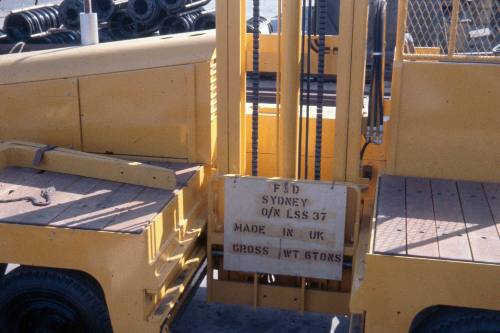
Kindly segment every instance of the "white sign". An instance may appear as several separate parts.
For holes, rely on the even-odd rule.
[[[347,194],[347,187],[343,185],[335,185],[331,184],[228,176],[225,180],[224,249],[224,270],[288,275],[335,280],[342,280],[342,270]]]

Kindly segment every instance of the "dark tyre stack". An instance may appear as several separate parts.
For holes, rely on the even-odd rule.
[[[101,42],[138,38],[162,34],[170,34],[210,29],[215,29],[215,11],[204,11],[202,7],[208,4],[213,0],[91,0],[93,11],[97,13],[99,25],[99,38]],[[22,42],[37,45],[35,49],[57,47],[64,44],[76,45],[81,43],[80,32],[80,13],[84,11],[84,0],[64,0],[58,5],[38,6],[12,12],[6,17],[3,28],[0,32],[0,44],[11,44],[9,48],[2,49],[5,54],[15,43]],[[29,45],[25,50],[30,50]]]

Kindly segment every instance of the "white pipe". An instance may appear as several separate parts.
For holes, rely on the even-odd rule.
[[[80,21],[81,41],[82,45],[92,45],[99,44],[98,22],[97,13],[80,13]]]

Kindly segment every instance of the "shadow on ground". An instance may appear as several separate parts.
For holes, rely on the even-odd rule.
[[[251,307],[231,305],[211,304],[206,304],[206,289],[203,282],[192,300],[186,306],[180,316],[176,320],[172,328],[172,333],[205,332],[230,333],[228,332],[249,333],[257,332],[260,333],[278,333],[282,332],[299,333],[347,333],[349,324],[347,316],[331,316],[319,314],[309,314],[301,315],[295,312],[269,309],[259,309],[255,310]]]

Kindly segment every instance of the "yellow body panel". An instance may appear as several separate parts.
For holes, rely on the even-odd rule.
[[[1,102],[0,119],[0,136],[1,140],[23,139],[28,141],[43,142],[81,150],[81,139],[78,90],[78,79],[60,79],[43,82],[34,82],[14,84],[5,86],[0,85],[0,98]]]
[[[182,65],[155,69],[151,69],[84,77],[80,79],[81,110],[82,120],[83,146],[86,151],[101,153],[110,152],[114,154],[146,155],[156,157],[167,157],[187,159],[190,152],[189,147],[194,148],[196,143],[194,139],[196,131],[194,120],[195,116],[195,74],[194,65]],[[195,156],[191,156],[190,160],[195,160]]]
[[[398,175],[483,181],[500,181],[500,155],[497,150],[500,145],[500,114],[497,109],[500,104],[500,66],[492,64],[485,64],[414,62],[404,61],[400,70],[401,82],[399,94],[393,97],[398,105],[397,113],[398,123],[392,128],[391,143],[394,150],[389,157],[390,172]]]
[[[494,265],[416,258],[367,254],[364,259],[365,263],[364,279],[359,289],[354,292],[351,301],[351,312],[356,313],[366,312],[365,333],[407,333],[416,315],[423,310],[436,305],[453,306],[469,308],[489,309],[500,311],[500,278],[500,265]]]
[[[217,108],[215,101],[215,38],[213,34],[203,33],[195,36],[161,37],[84,47],[79,47],[4,56],[0,60],[0,95],[7,103],[0,110],[0,140],[24,140],[75,148],[90,152],[132,156],[163,158],[193,162],[213,163],[215,157],[216,121],[214,116]],[[81,59],[85,59],[84,67]]]

